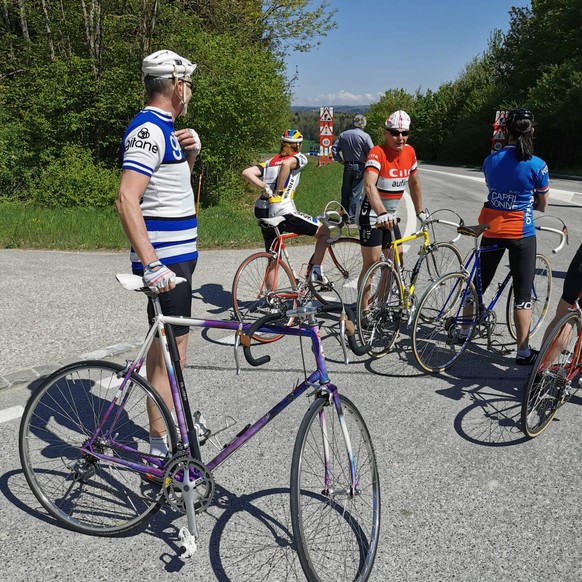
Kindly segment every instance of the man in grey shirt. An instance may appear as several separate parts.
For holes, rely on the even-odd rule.
[[[368,153],[373,146],[372,138],[364,131],[367,121],[363,115],[358,114],[353,117],[353,128],[342,132],[332,147],[333,158],[344,165],[341,195],[341,204],[347,211],[352,222],[355,216],[356,208],[361,196],[363,184],[363,172]]]

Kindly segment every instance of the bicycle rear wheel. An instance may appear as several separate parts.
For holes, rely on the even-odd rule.
[[[123,380],[119,375],[123,368],[118,364],[102,361],[87,361],[65,366],[46,379],[32,395],[22,417],[19,436],[19,453],[24,474],[33,493],[46,510],[63,525],[72,530],[86,534],[108,536],[125,532],[142,524],[158,509],[164,497],[160,486],[145,479],[145,474],[118,463],[129,462],[143,465],[149,452],[149,426],[148,413],[165,424],[170,451],[176,448],[176,432],[170,413],[158,393],[141,376],[133,375],[120,393],[119,388]],[[80,450],[96,435],[91,451],[108,456],[111,460],[103,460]]]
[[[478,297],[473,284],[469,282],[467,274],[453,273],[444,276],[435,282],[424,294],[415,313],[412,324],[412,345],[415,358],[420,366],[429,373],[436,373],[444,371],[452,366],[460,357],[468,345],[478,320]]]
[[[350,400],[340,395],[342,419],[329,397],[325,396],[316,399],[307,411],[298,431],[292,459],[290,500],[293,531],[302,568],[309,581],[326,581],[351,580],[363,582],[369,578],[374,562],[379,538],[380,516],[380,487],[375,455],[368,430],[360,413]],[[349,463],[347,455],[349,441],[353,453],[357,483],[355,492],[352,488]],[[344,420],[349,438],[348,442],[341,426]]]
[[[358,239],[347,237],[343,237],[328,245],[322,265],[323,272],[327,278],[333,285],[334,290],[338,292],[343,304],[350,306],[356,306],[358,290],[357,284],[362,268],[362,260],[360,243]],[[338,295],[333,291],[325,291],[312,286],[310,281],[310,287],[322,303],[338,302]],[[313,265],[313,255],[309,263]]]
[[[267,314],[279,311],[285,307],[294,309],[297,305],[297,283],[289,266],[282,260],[277,263],[272,254],[267,252],[259,252],[248,257],[241,263],[233,279],[232,294],[234,315],[241,322],[250,324]],[[265,344],[277,340],[284,336],[279,334],[256,333],[252,338]],[[292,325],[294,319],[286,318],[281,321],[281,325]]]
[[[525,389],[521,412],[521,420],[523,432],[530,438],[534,438],[543,432],[554,418],[559,407],[570,398],[578,388],[578,380],[581,370],[580,354],[582,338],[582,321],[577,313],[568,313],[560,320],[546,339],[542,347],[530,374]]]
[[[428,287],[441,277],[449,273],[462,271],[463,263],[462,257],[459,251],[453,244],[444,242],[430,245],[426,253],[417,261],[418,271],[415,281],[414,293],[417,297],[421,297]]]
[[[402,283],[399,275],[391,262],[381,261],[372,265],[364,276],[359,293],[357,323],[359,337],[363,346],[371,346],[369,354],[377,358],[387,354],[393,346],[398,336],[401,322],[406,309],[402,295]],[[363,291],[368,288],[370,293],[366,296]]]
[[[548,306],[550,301],[552,288],[552,273],[551,266],[547,258],[541,254],[536,254],[536,259],[534,280],[532,288],[532,317],[530,327],[530,338],[539,330],[547,312]],[[511,337],[517,341],[517,334],[514,317],[514,293],[513,284],[510,285],[506,307],[506,318],[507,324]]]

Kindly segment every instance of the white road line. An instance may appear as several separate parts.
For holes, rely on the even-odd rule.
[[[555,200],[571,203],[578,206],[582,206],[582,202],[574,201],[574,196],[577,195],[582,196],[582,192],[567,191],[565,190],[553,188],[551,185],[551,178],[550,181],[550,203]],[[426,169],[427,168],[422,167],[422,173],[429,172],[451,176],[468,180],[477,181],[484,184],[484,177],[471,176],[449,172]]]
[[[24,407],[20,405],[12,407],[0,411],[0,423],[8,422],[15,419],[19,419],[22,415],[24,411]]]
[[[224,345],[229,345],[234,346],[236,338],[235,334],[231,335],[233,336],[228,336],[224,338],[216,340],[213,340],[217,343]]]
[[[429,172],[446,175],[476,181],[483,183],[485,182],[483,176],[477,177],[479,176],[471,176],[449,172],[433,170],[428,169],[422,166],[421,167],[421,174],[424,173]]]

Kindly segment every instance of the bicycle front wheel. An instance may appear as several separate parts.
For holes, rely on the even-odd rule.
[[[463,262],[461,254],[457,248],[451,243],[444,242],[434,244],[429,246],[426,253],[422,256],[417,263],[418,270],[414,283],[414,294],[419,297],[438,279],[446,274],[456,272],[461,272],[463,267]]]
[[[265,252],[260,252],[250,256],[243,261],[237,270],[233,281],[232,292],[234,314],[239,321],[250,324],[267,314],[276,312],[285,307],[292,308],[297,307],[297,284],[289,266],[283,261],[276,261],[271,253]],[[252,338],[265,344],[277,340],[284,336],[279,334],[256,333]],[[283,325],[291,325],[294,320],[287,318],[280,323]]]
[[[551,266],[547,258],[541,254],[536,254],[536,258],[534,280],[532,287],[532,316],[529,336],[532,337],[539,330],[547,312],[548,306],[550,301],[552,288],[552,273]],[[507,324],[511,337],[517,341],[517,333],[514,316],[514,290],[513,283],[510,287],[506,307],[506,318]]]
[[[364,276],[359,293],[357,322],[360,341],[364,346],[370,346],[370,355],[377,358],[387,354],[393,346],[398,336],[401,322],[406,310],[403,300],[401,278],[391,262],[381,261],[372,265]]]
[[[338,302],[337,292],[343,303],[349,306],[355,306],[358,292],[357,284],[362,268],[362,259],[360,243],[358,239],[347,237],[343,237],[328,245],[322,265],[323,272],[327,278],[333,285],[335,291],[326,291],[316,288],[312,289],[317,295],[318,299],[323,303]],[[312,256],[310,264],[314,261]]]
[[[543,432],[554,418],[559,407],[572,396],[578,387],[578,381],[581,370],[580,354],[582,338],[582,321],[577,313],[568,313],[558,322],[544,343],[533,367],[526,385],[521,412],[521,420],[523,432],[530,438],[534,438]]]
[[[121,463],[145,464],[144,455],[149,455],[149,418],[165,427],[170,451],[176,448],[176,432],[170,413],[159,395],[143,378],[134,374],[121,391],[123,366],[101,360],[75,363],[60,369],[47,378],[32,395],[25,409],[20,425],[19,448],[21,462],[28,484],[38,500],[49,513],[67,528],[85,534],[108,536],[128,531],[146,521],[160,506],[164,496],[160,486],[147,480],[144,474]],[[99,458],[90,453],[105,455],[107,459]]]
[[[478,320],[478,297],[473,284],[469,282],[467,274],[453,273],[444,276],[435,282],[424,294],[415,313],[412,324],[412,345],[415,358],[420,366],[429,373],[438,373],[450,368],[461,356],[470,340]]]
[[[341,580],[364,582],[370,575],[378,546],[380,519],[380,487],[375,455],[367,427],[355,405],[347,398],[340,396],[341,410],[337,411],[329,396],[317,398],[308,410],[299,428],[292,458],[290,502],[293,531],[302,568],[308,580],[334,582]],[[352,485],[348,453],[350,444],[354,459],[356,482],[355,491]],[[346,433],[341,427],[344,420]]]

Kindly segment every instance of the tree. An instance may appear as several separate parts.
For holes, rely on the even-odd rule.
[[[8,125],[0,128],[0,146],[25,148],[26,154],[12,157],[28,164],[14,172],[15,184],[6,186],[5,192],[26,191],[20,176],[29,176],[31,181],[42,170],[44,176],[63,176],[60,172],[46,172],[46,166],[59,161],[67,144],[89,149],[99,177],[104,166],[116,171],[121,138],[128,123],[145,100],[139,65],[144,55],[165,47],[190,57],[198,64],[193,101],[188,117],[178,121],[200,129],[204,147],[197,166],[205,175],[205,200],[210,202],[219,198],[238,177],[239,171],[262,151],[272,148],[289,119],[289,88],[286,81],[282,52],[292,46],[304,49],[333,26],[333,13],[324,2],[314,5],[309,0],[176,0],[169,2],[154,0],[91,0],[30,3],[3,1],[0,22],[0,104],[4,106]],[[17,144],[9,141],[16,128],[26,128]],[[67,150],[69,158],[77,155],[75,148]]]

